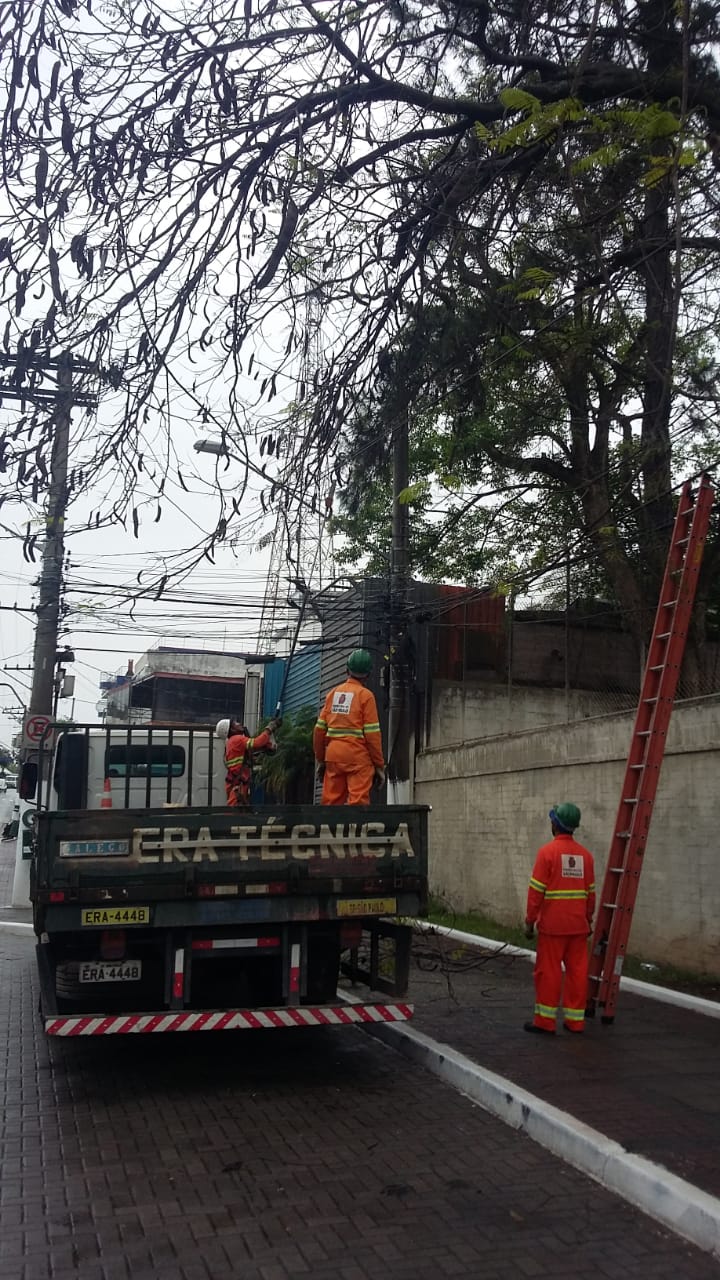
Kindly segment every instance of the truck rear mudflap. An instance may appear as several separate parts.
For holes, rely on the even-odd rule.
[[[64,1037],[124,1034],[152,1034],[172,1032],[226,1031],[299,1027],[345,1026],[408,1021],[413,1016],[414,1005],[405,1003],[360,1003],[352,1002],[313,1007],[306,1006],[253,1009],[148,1013],[130,1013],[107,1015],[67,1015],[44,1017],[46,1035]]]

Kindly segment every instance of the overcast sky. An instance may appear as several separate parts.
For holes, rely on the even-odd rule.
[[[218,548],[214,565],[205,559],[181,584],[169,584],[166,597],[139,600],[134,607],[121,599],[137,587],[137,574],[156,571],[161,558],[171,565],[181,549],[189,547],[214,527],[218,516],[218,486],[230,495],[243,474],[239,463],[192,452],[192,444],[199,434],[187,424],[184,439],[174,441],[180,456],[186,461],[185,480],[191,492],[186,494],[175,485],[158,524],[150,516],[141,523],[138,540],[120,526],[90,531],[80,528],[93,501],[77,503],[70,513],[66,550],[70,557],[66,598],[70,613],[60,639],[76,653],[75,719],[95,721],[101,673],[125,670],[128,661],[158,643],[233,650],[256,650],[270,555],[269,547],[257,550],[260,537],[274,528],[274,517],[263,517],[256,481],[248,491],[236,532],[229,546]],[[18,696],[0,686],[0,741],[9,743],[18,726],[11,713],[27,700],[31,681],[31,667],[35,619],[30,609],[35,602],[40,563],[29,565],[23,559],[21,538],[9,536],[9,508],[2,509],[6,527],[0,533],[4,545],[0,573],[0,655],[4,669],[0,678],[18,688]],[[70,715],[72,701],[62,700],[58,714]]]

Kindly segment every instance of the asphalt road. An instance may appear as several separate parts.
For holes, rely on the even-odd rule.
[[[39,1027],[32,944],[0,930],[0,1045],[4,1045],[0,1202],[0,1275],[6,1280],[282,1280],[304,1277],[344,1280],[456,1276],[500,1280],[528,1278],[694,1280],[720,1276],[720,1265],[643,1216],[358,1030],[303,1030],[47,1041]]]

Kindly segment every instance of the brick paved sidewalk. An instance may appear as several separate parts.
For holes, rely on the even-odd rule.
[[[358,1030],[284,1031],[46,1041],[39,1029],[31,941],[0,932],[0,1044],[3,1048],[0,1210],[0,1275],[8,1280],[385,1280],[430,1280],[450,1276],[497,1280],[712,1280],[720,1275],[718,1263],[665,1231],[500,1122]]]
[[[588,1021],[583,1037],[560,1032],[552,1039],[525,1034],[522,1023],[531,1016],[534,999],[531,961],[461,947],[438,934],[417,937],[411,985],[416,1011],[414,1026],[601,1131],[631,1151],[648,1157],[710,1193],[720,1196],[720,1091],[718,1087],[718,1062],[720,1055],[720,1021],[621,991],[614,1025],[604,1027],[598,1019]]]

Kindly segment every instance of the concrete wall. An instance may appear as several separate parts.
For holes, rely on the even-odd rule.
[[[535,685],[563,686],[565,679],[565,658],[567,641],[570,685],[574,687],[621,691],[637,691],[641,672],[640,662],[634,642],[630,635],[613,627],[593,624],[588,620],[584,625],[571,622],[566,633],[565,618],[559,615],[554,621],[547,614],[522,612],[515,615],[512,628],[511,661],[513,679]]]
[[[563,689],[511,687],[483,682],[458,683],[433,680],[429,748],[436,748],[508,733],[514,733],[573,720],[580,720],[635,706],[636,698],[629,694],[569,689],[567,698]]]
[[[478,910],[508,924],[523,920],[528,879],[536,849],[549,837],[548,810],[553,803],[571,799],[581,807],[584,817],[577,837],[595,853],[598,885],[602,884],[607,852],[615,820],[634,714],[619,714],[423,752],[416,760],[416,802],[430,804],[430,870],[432,891],[460,911]],[[664,961],[720,975],[720,810],[720,695],[678,704],[673,715],[635,913],[629,949],[649,960]]]
[[[162,647],[148,651],[139,658],[135,667],[135,675],[144,679],[153,674],[164,673],[197,676],[217,677],[221,679],[237,679],[244,678],[246,670],[246,661],[233,653],[206,652],[197,650],[182,650]]]

